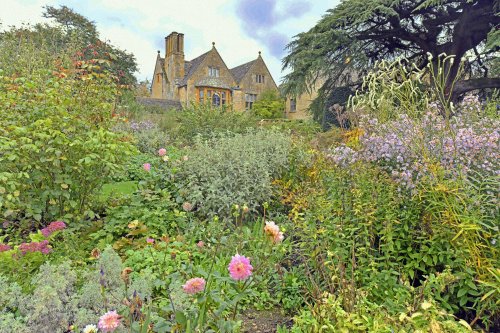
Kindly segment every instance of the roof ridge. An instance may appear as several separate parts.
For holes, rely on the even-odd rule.
[[[187,69],[184,76],[181,80],[180,82],[180,86],[183,86],[187,84],[187,80],[191,77],[199,66],[203,61],[205,58],[212,50],[210,50],[193,59],[189,61],[185,61],[185,65],[189,63],[189,67]]]
[[[258,60],[258,58],[242,64],[231,69],[230,70],[230,71],[234,77],[237,84],[239,84],[244,77],[248,72],[254,63],[254,62]]]

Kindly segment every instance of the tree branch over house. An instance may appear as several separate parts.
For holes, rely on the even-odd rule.
[[[289,96],[299,95],[310,90],[320,77],[325,81],[322,86],[323,98],[342,82],[348,82],[350,73],[366,73],[378,60],[393,60],[399,57],[407,58],[420,69],[425,68],[429,61],[435,62],[431,68],[437,68],[440,54],[455,55],[455,60],[442,69],[447,72],[446,93],[453,100],[471,90],[500,87],[498,64],[498,53],[500,49],[500,34],[498,30],[500,23],[500,0],[403,0],[399,1],[385,0],[344,0],[336,7],[328,11],[316,25],[308,31],[297,35],[287,47],[289,53],[283,60],[283,68],[292,70],[285,78],[282,90]],[[464,67],[468,70],[466,78],[458,77],[462,60],[466,62]]]

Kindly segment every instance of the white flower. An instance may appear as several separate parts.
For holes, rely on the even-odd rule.
[[[98,328],[94,325],[92,324],[90,324],[86,326],[85,327],[82,332],[83,333],[96,333],[98,332]]]

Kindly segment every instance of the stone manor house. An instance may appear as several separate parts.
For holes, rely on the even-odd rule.
[[[241,111],[250,109],[261,93],[267,90],[279,90],[260,53],[256,59],[233,68],[229,70],[213,42],[211,50],[189,61],[185,61],[184,48],[184,34],[173,32],[165,38],[165,55],[163,59],[158,50],[151,90],[151,98],[160,99],[180,102],[183,106],[192,103],[210,103],[216,106],[226,105],[231,106],[235,110]]]

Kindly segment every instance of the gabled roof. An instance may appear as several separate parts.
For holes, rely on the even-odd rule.
[[[243,79],[245,75],[250,69],[254,63],[257,59],[251,61],[238,66],[231,69],[230,70],[235,80],[238,85],[242,79]]]
[[[180,81],[180,86],[184,86],[187,85],[187,82],[190,77],[194,74],[199,66],[203,61],[207,55],[211,52],[211,50],[190,61],[186,61],[185,64],[185,73],[184,78]]]

